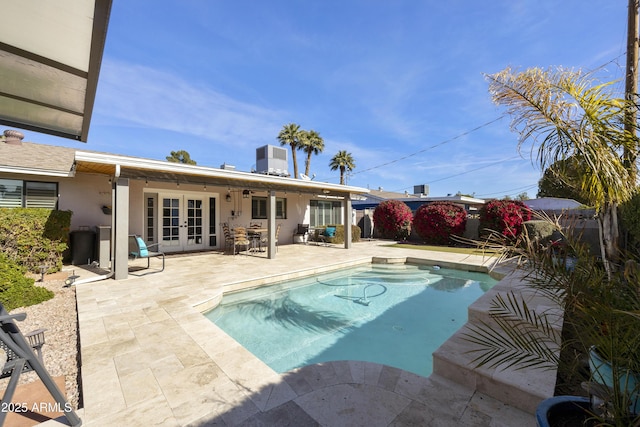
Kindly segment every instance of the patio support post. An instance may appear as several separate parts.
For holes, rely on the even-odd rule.
[[[129,180],[125,178],[114,178],[112,185],[113,200],[112,215],[112,240],[113,244],[112,265],[115,280],[120,280],[128,278],[128,245],[129,223]]]
[[[344,245],[345,249],[350,249],[352,245],[352,210],[351,195],[347,194],[344,198],[344,211],[343,215],[344,231],[344,236],[345,240]]]
[[[275,191],[269,191],[268,195],[267,208],[267,217],[268,239],[268,250],[267,254],[269,259],[274,259],[276,252],[275,240],[276,224],[276,195]]]

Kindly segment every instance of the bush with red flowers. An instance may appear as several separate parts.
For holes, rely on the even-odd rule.
[[[410,228],[413,217],[411,210],[404,202],[396,200],[387,200],[380,203],[376,208],[373,215],[374,223],[374,227],[381,232],[383,238],[391,238],[405,240],[410,236]]]
[[[466,226],[467,214],[464,208],[459,205],[449,202],[433,202],[435,203],[421,205],[415,213],[413,221],[413,227],[416,232],[426,243],[444,245],[449,244],[451,235],[463,236]]]
[[[492,200],[483,205],[479,212],[480,221],[479,225],[481,232],[488,233],[492,231],[498,232],[508,238],[514,238],[522,232],[524,222],[530,220],[532,216],[531,210],[520,201],[508,200]]]

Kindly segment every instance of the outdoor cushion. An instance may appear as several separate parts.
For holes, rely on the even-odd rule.
[[[148,250],[146,245],[142,238],[136,236],[136,239],[138,243],[140,253],[136,256],[143,258],[149,256]]]
[[[334,237],[336,233],[336,227],[326,227],[325,230],[324,235],[327,237]]]

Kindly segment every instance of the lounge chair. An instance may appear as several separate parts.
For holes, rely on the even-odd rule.
[[[155,251],[150,251],[149,248],[158,246],[158,243],[147,245],[141,237],[136,235],[129,235],[129,253],[130,257],[134,259],[143,258],[147,258],[147,268],[150,268],[150,257],[162,257],[162,269],[159,271],[163,271],[165,267],[165,255],[163,252]]]
[[[10,406],[21,374],[26,372],[35,371],[51,395],[55,400],[71,426],[79,426],[83,423],[66,400],[63,394],[53,380],[44,366],[41,360],[34,352],[34,346],[29,345],[13,320],[23,321],[26,317],[25,313],[9,315],[4,306],[0,303],[0,349],[7,355],[2,367],[0,378],[10,378],[2,399],[2,404]],[[0,427],[4,424],[8,410],[1,410],[0,415]],[[14,403],[15,408],[22,409],[19,403]],[[41,345],[41,341],[37,340],[36,345]],[[39,354],[41,348],[37,347]]]

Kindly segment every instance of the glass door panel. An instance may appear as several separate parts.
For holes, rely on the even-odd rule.
[[[186,200],[187,208],[186,218],[187,224],[187,239],[186,243],[188,247],[199,246],[203,245],[203,199],[197,199],[189,198]]]
[[[163,246],[180,246],[180,198],[163,198],[162,201],[162,235],[161,242]]]

